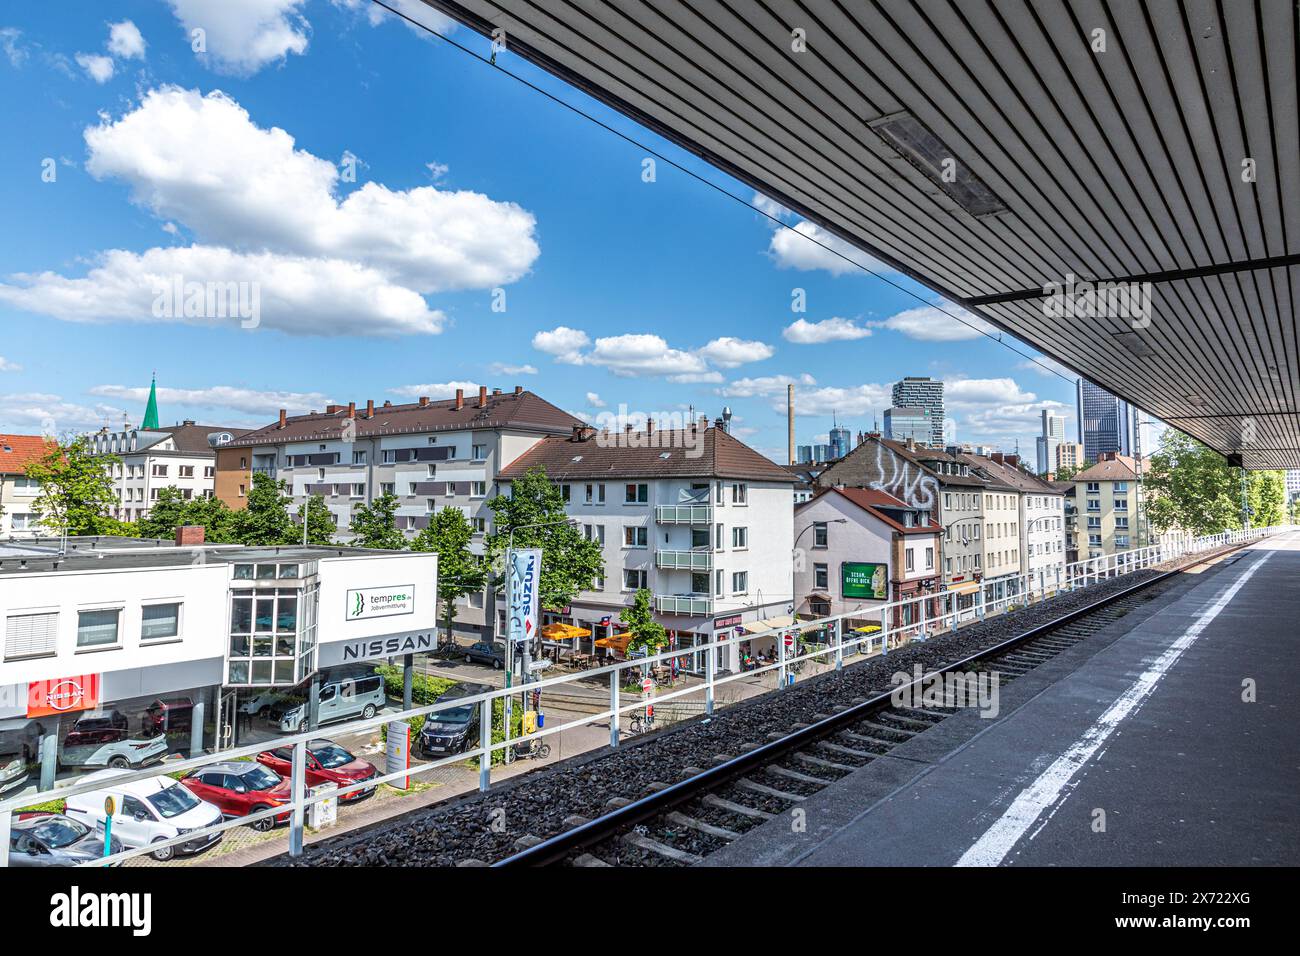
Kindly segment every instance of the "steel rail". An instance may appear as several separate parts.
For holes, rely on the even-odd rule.
[[[1022,644],[1037,639],[1201,564],[1243,549],[1254,542],[1247,542],[1205,555],[1193,562],[1160,574],[1007,639],[936,670],[929,671],[920,678],[880,694],[791,733],[777,741],[769,742],[557,835],[490,864],[495,868],[555,866],[574,853],[602,843],[618,832],[642,823],[785,755],[888,707],[894,694],[916,688],[925,680],[1001,655]]]

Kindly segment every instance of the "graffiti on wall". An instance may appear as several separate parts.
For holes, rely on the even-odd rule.
[[[876,443],[875,479],[867,487],[889,493],[915,509],[936,510],[938,503],[939,485],[936,479],[928,474],[919,466],[890,452],[887,456],[885,445]]]

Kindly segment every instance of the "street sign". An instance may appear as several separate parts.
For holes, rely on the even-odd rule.
[[[395,773],[410,768],[410,725],[404,720],[387,722],[386,747],[385,755],[386,761],[386,773]],[[410,778],[408,776],[390,781],[390,785],[397,789],[405,790],[410,788]]]
[[[643,694],[650,694],[654,685],[651,678],[648,677],[643,679],[641,685]]]
[[[538,672],[546,669],[553,665],[549,659],[542,659],[540,660],[530,662],[529,667],[529,672],[532,673]]]

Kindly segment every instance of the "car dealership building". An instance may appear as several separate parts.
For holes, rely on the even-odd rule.
[[[165,734],[168,752],[192,755],[233,745],[239,697],[319,681],[322,672],[341,665],[379,663],[435,648],[437,558],[434,554],[327,547],[254,548],[203,543],[201,529],[180,528],[175,542],[112,538],[39,539],[0,544],[0,613],[5,621],[0,680],[0,792],[21,785],[20,766],[39,767],[43,787],[52,783],[57,766],[85,767],[133,765],[140,754],[157,751],[157,737]]]

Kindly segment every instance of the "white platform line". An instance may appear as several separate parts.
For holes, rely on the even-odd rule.
[[[1273,553],[1269,551],[1254,563],[1211,605],[1194,622],[1177,640],[1108,707],[1106,711],[1029,786],[1020,793],[1008,808],[958,860],[956,866],[998,866],[1043,812],[1055,803],[1070,780],[1097,751],[1123,720],[1152,692],[1158,681],[1177,661],[1184,651],[1194,643],[1203,631],[1231,601],[1244,585]]]

